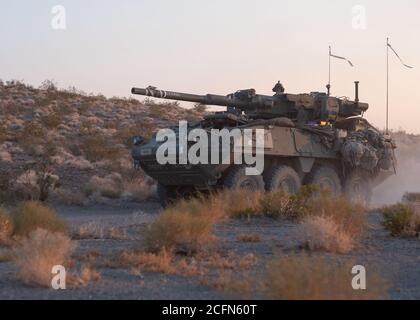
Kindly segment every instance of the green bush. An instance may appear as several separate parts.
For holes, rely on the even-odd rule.
[[[420,193],[407,193],[409,192],[405,193],[403,197],[403,201],[408,202],[420,202]]]
[[[42,229],[54,232],[66,233],[67,232],[65,223],[59,218],[54,210],[47,207],[36,201],[27,201],[19,205],[15,210],[12,215],[13,229],[13,234],[20,236],[27,236],[33,231],[38,229]]]
[[[286,214],[291,211],[293,204],[293,198],[288,194],[282,191],[278,191],[276,192],[268,192],[262,195],[260,199],[261,208],[265,216],[276,218],[288,215]]]
[[[381,210],[383,217],[382,223],[386,230],[390,232],[392,236],[397,236],[406,235],[410,233],[420,226],[420,221],[415,221],[415,213],[413,209],[409,206],[401,203],[397,203],[399,204],[383,207]]]
[[[334,199],[328,192],[322,191],[319,187],[311,185],[306,185],[301,188],[297,194],[293,195],[288,194],[282,191],[279,191],[263,194],[260,201],[264,214],[267,216],[278,218],[279,217],[284,217],[296,219],[299,219],[311,214],[320,209],[319,205]]]

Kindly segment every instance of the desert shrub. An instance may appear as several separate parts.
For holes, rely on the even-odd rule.
[[[420,193],[405,193],[403,197],[403,202],[420,202]]]
[[[57,116],[54,120],[53,122],[56,123],[61,119],[60,125],[64,122],[64,116],[66,115],[70,115],[75,112],[75,109],[69,102],[64,100],[66,100],[77,98],[78,97],[74,94],[70,93],[67,91],[60,91],[60,96],[64,101],[59,101],[61,102],[57,103],[53,110],[53,111]]]
[[[252,243],[260,242],[261,240],[261,236],[258,234],[240,234],[237,236],[237,240],[241,242]]]
[[[106,229],[104,225],[100,223],[92,222],[90,223],[84,224],[80,226],[76,233],[72,235],[73,240],[74,239],[105,239]]]
[[[255,216],[262,216],[262,210],[260,202],[261,196],[262,198],[262,193],[257,192],[235,191],[228,190],[215,195],[210,201],[217,202],[221,204],[221,209],[227,217],[238,218],[249,218]]]
[[[41,124],[38,122],[34,120],[28,120],[24,122],[23,129],[18,138],[20,142],[25,143],[25,142],[30,143],[35,139],[38,138],[38,139],[43,137],[44,135],[44,130]]]
[[[276,192],[268,192],[262,195],[260,200],[261,208],[264,214],[264,215],[275,218],[282,217],[286,217],[288,213],[292,210],[292,207],[294,203],[293,198],[288,194],[281,191]]]
[[[303,239],[304,245],[311,250],[323,250],[335,253],[348,253],[353,249],[356,243],[356,239],[350,234],[344,230],[344,226],[337,224],[332,217],[315,216],[305,218],[300,227],[300,238]]]
[[[380,210],[383,216],[383,220],[382,223],[386,230],[389,231],[392,236],[415,236],[419,234],[420,230],[420,214],[411,207],[405,204],[400,203],[398,204],[384,207]]]
[[[173,120],[173,114],[171,109],[174,107],[179,107],[179,103],[177,102],[168,102],[170,103],[151,104],[149,108],[149,115],[153,118],[168,120]]]
[[[89,102],[85,101],[83,102],[82,102],[78,105],[77,109],[79,114],[84,115],[86,115],[90,109],[90,105]]]
[[[126,127],[118,128],[114,138],[120,143],[130,148],[132,147],[132,138],[136,136],[140,136],[146,139],[146,140],[150,139],[157,128],[153,122],[148,122],[144,121],[134,125]]]
[[[41,156],[34,162],[32,162],[24,166],[25,171],[17,180],[13,188],[15,193],[19,194],[19,200],[33,200],[46,201],[52,191],[54,191],[59,185],[59,177],[55,175],[52,163],[48,157]]]
[[[97,271],[95,270],[91,264],[85,264],[83,265],[82,265],[78,273],[76,274],[70,274],[69,281],[70,285],[77,287],[83,287],[87,285],[91,282],[98,282],[101,278],[101,274]]]
[[[96,260],[100,253],[95,251],[83,254],[80,260],[81,264],[80,268],[76,271],[71,271],[73,272],[68,273],[67,282],[71,287],[84,287],[91,282],[98,282],[101,278],[100,272],[96,271],[94,267]],[[74,268],[76,267],[75,260],[72,260],[70,263],[71,267]],[[77,259],[76,257],[73,258]]]
[[[7,128],[4,124],[0,123],[0,144],[7,140],[8,136],[8,133]]]
[[[123,189],[122,198],[137,202],[142,202],[150,198],[154,195],[156,191],[156,187],[155,182],[145,177],[140,177],[132,179],[123,182]]]
[[[330,198],[329,193],[316,186],[306,185],[301,188],[297,194],[291,195],[282,191],[269,192],[262,195],[260,202],[262,210],[265,216],[276,218],[282,217],[294,219],[300,219],[311,214],[318,209],[318,206],[321,201],[318,199]]]
[[[116,227],[109,227],[99,222],[92,222],[81,225],[76,232],[72,234],[72,239],[122,239],[127,237],[125,231]]]
[[[63,124],[63,118],[61,114],[57,112],[53,112],[49,114],[43,117],[42,116],[41,122],[45,127],[51,130],[52,129],[56,129],[62,122]]]
[[[60,233],[55,233],[40,229],[38,229],[29,233],[28,237],[23,239],[20,245],[13,250],[13,260],[17,268],[17,275],[20,280],[27,284],[45,287],[50,287],[52,278],[52,268],[56,265],[65,265],[69,258],[74,248],[71,239]]]
[[[49,196],[51,191],[55,189],[59,184],[59,177],[55,175],[52,164],[47,156],[47,159],[41,157],[37,162],[35,166],[36,178],[36,184],[38,188],[39,192],[39,196],[37,200],[42,201],[46,201]]]
[[[67,145],[67,149],[70,153],[76,157],[80,157],[83,156],[83,153],[81,149],[80,144],[76,141],[72,141],[74,142],[69,141]]]
[[[362,204],[351,202],[345,198],[333,196],[329,192],[322,190],[315,186],[305,186],[295,195],[290,195],[280,191],[279,192],[267,193],[261,197],[261,206],[265,215],[273,217],[285,217],[295,219],[310,221],[322,221],[319,219],[306,219],[312,217],[320,217],[324,219],[329,220],[340,228],[340,230],[346,231],[350,236],[355,238],[361,235],[364,230],[366,222],[366,209]]]
[[[222,253],[218,252],[203,252],[196,257],[204,267],[208,269],[229,269],[239,271],[243,271],[252,267],[255,266],[258,260],[254,254],[240,255],[232,251]]]
[[[239,217],[264,216],[276,218],[282,217],[296,219],[303,219],[304,217],[316,215],[334,215],[347,221],[357,220],[357,222],[362,222],[364,216],[359,214],[366,211],[362,205],[356,203],[352,203],[341,197],[335,197],[315,186],[305,186],[295,195],[291,195],[281,191],[264,193],[226,190],[220,193],[213,194],[210,199],[221,202],[222,211],[229,217]]]
[[[9,262],[12,260],[12,254],[10,249],[4,249],[0,248],[0,263]]]
[[[157,252],[165,248],[169,250],[173,249],[177,251],[182,251],[190,254],[195,252],[199,249],[213,242],[215,239],[213,232],[213,227],[217,219],[217,213],[212,211],[217,207],[211,203],[207,204],[201,199],[192,199],[188,201],[182,200],[163,211],[159,217],[151,224],[145,234],[145,240],[147,251]]]
[[[116,120],[104,120],[104,123],[103,128],[108,129],[117,129],[118,127],[118,123],[120,123]]]
[[[45,148],[54,148],[54,143],[46,143],[46,130],[42,123],[37,120],[26,120],[23,125],[23,129],[15,134],[16,139],[22,149],[29,155],[37,157],[44,155],[46,155]]]
[[[313,185],[306,185],[301,188],[297,194],[291,196],[291,205],[286,207],[285,216],[292,218],[297,218],[299,219],[311,214],[316,213],[319,208],[318,205],[324,203],[323,199],[332,199],[332,197],[327,190],[322,190],[319,186]]]
[[[250,275],[250,271],[246,272],[237,273],[233,270],[226,270],[222,269],[217,275],[217,277],[208,278],[202,277],[200,280],[200,284],[212,287],[217,290],[220,291],[229,296],[232,296],[235,300],[239,297],[249,300],[256,299],[257,291],[257,285],[254,276]]]
[[[196,103],[198,104],[195,104],[193,110],[194,108],[194,111],[201,113],[202,113],[206,112],[207,108],[207,106],[203,104],[200,103]]]
[[[11,173],[7,171],[6,172],[2,172],[0,175],[0,203],[5,203],[11,201],[12,195],[11,188],[12,190],[12,184],[13,178]]]
[[[355,239],[360,237],[366,229],[367,211],[366,207],[363,204],[351,202],[343,197],[335,197],[327,195],[326,196],[317,197],[312,200],[306,209],[307,213],[306,216],[318,216],[332,219],[342,230],[348,233],[351,237]]]
[[[331,300],[376,299],[384,298],[386,291],[386,284],[373,269],[367,274],[367,290],[354,290],[352,287],[352,279],[354,276],[351,272],[354,265],[356,264],[349,261],[343,263],[339,263],[335,260],[326,258],[303,255],[289,255],[275,258],[268,263],[266,267],[266,274],[262,277],[261,286],[265,296],[270,299],[303,300]]]
[[[3,243],[7,242],[11,235],[12,235],[13,229],[11,219],[7,211],[0,207],[0,245]]]
[[[85,195],[90,196],[93,194],[98,193],[103,196],[107,198],[114,199],[119,199],[123,191],[123,183],[121,175],[115,173],[109,175],[104,178],[99,177],[95,176],[91,178],[87,185],[85,187]]]
[[[120,264],[124,267],[129,268],[139,269],[142,271],[154,272],[170,274],[174,273],[176,269],[173,264],[173,260],[174,258],[172,252],[163,248],[158,252],[154,253],[142,252],[129,251],[125,250],[121,252],[119,259]]]
[[[23,82],[23,80],[11,79],[13,80],[10,80],[6,81],[6,87],[20,89],[26,89],[27,87]]]
[[[50,162],[52,162],[51,157],[53,157],[57,155],[58,151],[58,143],[52,139],[47,138],[41,146],[42,146],[42,151],[40,155],[38,156],[38,160],[40,160],[49,164],[49,165],[53,164]]]
[[[143,176],[137,175],[130,177],[124,177],[118,173],[113,173],[103,178],[95,176],[91,178],[85,187],[85,195],[89,197],[93,195],[100,195],[106,198],[113,199],[117,199],[121,198],[125,200],[141,202],[151,197],[155,191],[155,186],[153,181]]]
[[[163,248],[172,249],[185,252],[189,254],[194,253],[200,248],[210,244],[216,239],[213,233],[213,228],[215,224],[228,218],[237,217],[248,217],[256,215],[259,216],[260,208],[259,200],[261,195],[258,193],[250,193],[235,191],[227,191],[211,195],[207,197],[203,195],[189,199],[184,199],[177,202],[163,211],[156,221],[152,223],[146,233],[145,239],[148,250],[154,252],[161,250]]]
[[[83,137],[82,142],[81,149],[86,158],[91,162],[95,162],[103,160],[114,160],[121,155],[119,155],[119,148],[116,147],[111,138],[108,137],[96,131],[92,131],[91,133]]]
[[[83,192],[76,190],[69,190],[64,188],[60,188],[56,190],[54,194],[55,198],[59,203],[70,206],[70,205],[83,206],[85,205],[86,199],[85,195]]]
[[[51,91],[57,91],[57,83],[53,80],[46,79],[48,80],[44,80],[39,87],[40,90]]]
[[[333,197],[327,194],[323,194],[312,198],[302,210],[306,213],[302,218],[302,222],[298,232],[304,246],[311,250],[324,250],[329,252],[342,253],[347,253],[356,247],[360,241],[366,228],[367,214],[366,208],[361,204],[351,202],[343,197]]]
[[[59,218],[54,210],[43,205],[39,202],[35,201],[28,201],[20,204],[11,215],[14,229],[13,230],[14,235],[25,236],[38,229],[44,229],[53,232],[66,233],[66,224]]]
[[[16,178],[16,179],[10,186],[10,193],[12,197],[11,201],[18,201],[39,200],[39,190],[37,184],[37,176],[35,171],[31,170],[26,170]]]

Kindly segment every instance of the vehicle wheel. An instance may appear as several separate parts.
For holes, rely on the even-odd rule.
[[[299,190],[301,186],[301,180],[298,174],[292,167],[285,165],[274,165],[264,174],[266,190],[270,192],[275,191],[282,190],[290,194],[296,194]]]
[[[179,199],[178,193],[177,193],[175,188],[168,187],[163,185],[159,183],[157,186],[157,194],[158,200],[160,204],[163,208],[165,208],[170,204],[174,202],[178,197]]]
[[[307,184],[317,185],[324,189],[328,190],[334,195],[340,195],[342,190],[340,177],[338,175],[335,169],[331,167],[327,166],[319,166],[314,168],[307,178]]]
[[[264,181],[262,175],[252,176],[247,176],[245,172],[246,166],[233,166],[230,170],[224,179],[223,184],[224,187],[231,190],[245,190],[255,192],[261,191],[262,193],[264,190]]]
[[[369,204],[372,194],[372,180],[366,172],[355,170],[346,178],[344,191],[347,198],[351,201],[357,201],[362,202],[366,204]]]

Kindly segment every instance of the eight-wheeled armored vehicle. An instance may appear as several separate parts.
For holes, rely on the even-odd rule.
[[[159,90],[154,87],[132,89],[132,94],[156,98],[191,102],[211,106],[226,106],[228,111],[206,114],[201,122],[188,124],[188,132],[195,129],[204,129],[210,137],[214,129],[242,130],[249,129],[264,129],[264,171],[256,175],[246,175],[246,165],[237,164],[232,156],[221,164],[195,163],[172,163],[162,164],[157,161],[157,151],[164,142],[157,138],[156,133],[149,142],[140,137],[135,137],[132,153],[135,164],[158,182],[158,195],[163,206],[172,199],[196,191],[213,190],[219,188],[260,190],[273,191],[281,189],[294,194],[304,184],[320,185],[336,194],[344,193],[350,197],[368,201],[373,186],[380,183],[389,176],[395,173],[394,142],[375,128],[363,117],[370,105],[359,101],[359,83],[355,81],[355,100],[333,97],[326,93],[314,92],[307,94],[287,94],[282,84],[278,82],[273,89],[274,96],[258,95],[254,89],[242,90],[226,96],[209,94],[205,95],[197,95]],[[174,143],[181,144],[179,128],[173,127],[177,139]],[[188,141],[187,148],[191,148],[194,142]],[[257,152],[252,147],[250,152]]]

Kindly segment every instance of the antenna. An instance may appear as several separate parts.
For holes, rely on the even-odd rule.
[[[386,43],[387,49],[387,66],[386,85],[387,89],[386,90],[386,133],[388,136],[389,132],[389,39],[387,36],[387,45]]]
[[[329,46],[329,70],[328,83],[326,87],[327,89],[327,95],[330,96],[331,88],[331,46]]]
[[[360,83],[359,81],[355,81],[355,100],[356,104],[358,104],[360,100],[359,99],[359,83]]]

